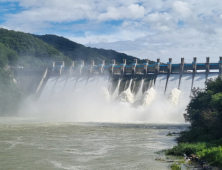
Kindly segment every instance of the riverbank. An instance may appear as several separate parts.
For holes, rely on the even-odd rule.
[[[196,168],[199,169],[222,169],[222,146],[221,148],[222,139],[218,139],[220,140],[209,141],[211,142],[201,142],[183,143],[179,143],[171,149],[169,149],[165,151],[166,155],[182,156],[188,161],[190,161],[196,164]],[[175,164],[172,169],[175,169],[176,168],[176,164]],[[178,164],[177,168],[179,168],[181,166]]]
[[[178,144],[171,149],[166,151],[166,155],[183,155],[189,159],[193,159],[200,164],[202,169],[213,169],[209,166],[217,166],[218,168],[222,168],[222,115],[222,80],[221,76],[219,76],[214,80],[211,79],[206,82],[206,89],[192,89],[192,95],[191,100],[187,107],[186,112],[184,115],[186,121],[190,123],[190,127],[185,131],[181,132],[177,138]]]

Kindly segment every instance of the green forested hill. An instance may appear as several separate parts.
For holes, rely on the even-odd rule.
[[[0,55],[0,64],[5,63],[11,65],[19,65],[25,67],[38,67],[45,66],[54,61],[65,61],[67,65],[72,60],[77,61],[83,60],[87,63],[90,63],[91,60],[95,60],[96,64],[101,63],[101,60],[105,60],[107,64],[111,63],[111,60],[115,59],[117,63],[122,63],[122,59],[126,59],[128,63],[132,63],[134,59],[138,59],[139,64],[143,62],[143,61],[131,56],[111,50],[100,49],[87,47],[69,40],[69,39],[62,37],[54,35],[33,35],[21,32],[12,31],[5,29],[0,28],[0,47],[5,55]],[[7,51],[7,53],[3,51]]]
[[[91,60],[95,60],[96,64],[101,63],[101,60],[106,60],[106,63],[111,63],[111,60],[115,59],[117,63],[122,63],[123,59],[127,59],[127,63],[132,63],[134,59],[138,59],[138,61],[140,63],[144,62],[135,57],[130,56],[123,53],[120,53],[113,50],[109,50],[101,49],[86,47],[80,44],[74,42],[66,38],[54,35],[48,35],[50,34],[45,35],[32,35],[51,45],[55,48],[61,52],[66,56],[76,61],[80,60],[84,60],[88,64]]]
[[[33,36],[38,38],[47,43],[51,45],[55,48],[61,52],[66,56],[75,61],[83,60],[87,63],[90,63],[91,60],[95,60],[95,62],[101,62],[101,60],[107,60],[107,58],[106,57],[99,54],[93,50],[82,45],[71,41],[68,39],[54,35],[43,35],[41,36],[37,35],[33,35]],[[110,59],[109,61],[106,62],[110,62]]]
[[[10,49],[11,48],[7,48],[4,44],[0,43],[0,68],[2,68],[8,64],[10,65],[14,65],[15,64],[14,62],[18,60],[18,56],[16,52],[15,51]]]
[[[14,58],[8,58],[12,60],[9,64],[13,65],[18,64],[16,65],[21,65],[25,67],[30,67],[30,66],[34,67],[38,67],[46,64],[52,61],[60,61],[62,60],[66,62],[66,63],[70,63],[71,60],[53,47],[37,38],[33,37],[32,35],[21,32],[11,31],[4,29],[0,28],[0,43],[2,43],[6,48],[11,50],[13,53]],[[1,60],[3,56],[0,56]]]
[[[9,112],[13,112],[17,109],[18,105],[19,102],[22,97],[22,95],[18,87],[13,81],[13,75],[11,71],[10,70],[6,70],[5,66],[9,64],[9,65],[13,65],[14,63],[18,58],[18,57],[17,53],[9,48],[8,48],[1,43],[0,44],[0,116],[3,115],[11,113]]]

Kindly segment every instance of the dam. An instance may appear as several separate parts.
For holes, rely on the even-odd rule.
[[[127,90],[128,89],[134,95],[138,97],[145,93],[149,88],[154,88],[159,95],[165,95],[169,96],[172,92],[173,89],[177,89],[181,91],[180,98],[184,99],[190,96],[192,88],[199,88],[203,89],[205,86],[205,81],[211,78],[215,78],[222,73],[222,57],[218,58],[221,60],[217,63],[210,63],[210,58],[206,57],[206,63],[197,63],[197,58],[194,58],[192,63],[185,63],[184,58],[181,58],[181,63],[173,65],[171,57],[166,64],[161,63],[159,58],[154,65],[149,65],[149,60],[142,64],[138,64],[136,58],[131,65],[127,65],[124,59],[122,64],[116,64],[114,59],[110,65],[106,66],[104,60],[100,65],[95,65],[93,60],[90,65],[85,65],[83,60],[80,65],[75,67],[73,60],[71,67],[65,67],[64,61],[57,65],[53,61],[53,66],[48,76],[44,75],[45,83],[42,88],[41,96],[50,95],[56,95],[61,92],[70,93],[79,87],[88,85],[89,86],[99,82],[99,79],[107,82],[108,90],[111,95],[118,95]]]
[[[71,66],[66,67],[63,61],[57,63],[53,62],[52,66],[37,72],[37,77],[32,76],[32,72],[27,73],[25,69],[14,70],[17,76],[16,82],[21,85],[24,83],[23,87],[29,89],[29,93],[35,97],[35,101],[30,104],[30,102],[23,106],[22,114],[27,112],[33,114],[37,117],[70,121],[70,120],[82,122],[86,121],[107,122],[117,122],[121,121],[125,122],[139,120],[137,121],[155,122],[159,121],[166,122],[184,122],[183,114],[191,98],[193,88],[197,88],[204,89],[206,80],[211,78],[214,79],[221,74],[222,57],[220,57],[218,63],[210,63],[210,58],[206,57],[206,63],[198,63],[195,57],[191,63],[185,63],[184,58],[181,58],[181,63],[173,65],[171,57],[166,64],[160,62],[159,58],[154,65],[149,64],[149,59],[145,63],[139,64],[136,59],[132,64],[127,64],[126,60],[119,64],[113,60],[111,65],[105,65],[105,60],[96,66],[93,60],[90,65],[85,65],[83,61],[78,65],[73,62]]]

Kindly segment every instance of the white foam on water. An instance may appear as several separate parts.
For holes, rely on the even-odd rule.
[[[56,168],[67,170],[80,170],[83,168],[80,166],[66,166],[61,163],[62,162],[54,161],[48,161]]]
[[[143,96],[141,100],[141,104],[144,106],[149,106],[154,99],[156,94],[156,92],[152,86],[151,88],[146,91]]]
[[[129,87],[128,89],[122,92],[119,97],[119,101],[123,102],[127,102],[132,103],[134,102],[134,96],[131,91]]]

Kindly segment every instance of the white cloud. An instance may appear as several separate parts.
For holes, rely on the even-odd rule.
[[[221,26],[222,22],[222,1],[214,0],[202,0],[200,1],[192,0],[114,0],[110,1],[104,0],[41,0],[10,0],[17,1],[24,10],[16,13],[6,15],[6,22],[1,24],[8,28],[33,33],[46,33],[61,34],[62,36],[69,37],[73,40],[85,44],[90,44],[90,46],[101,47],[109,49],[113,49],[143,58],[161,58],[165,60],[169,57],[177,58],[180,57],[186,57],[190,60],[195,56],[217,56],[222,55],[220,49],[222,45],[221,36],[222,38],[222,30]],[[78,23],[79,20],[85,20],[86,22]],[[47,32],[51,27],[54,32]],[[84,33],[78,34],[75,32],[82,32]],[[0,0],[2,2],[8,0]]]
[[[163,32],[158,34],[148,35],[144,37],[137,39],[133,41],[129,41],[109,43],[103,43],[91,45],[89,46],[108,49],[114,49],[118,51],[124,52],[128,54],[133,55],[140,58],[147,58],[155,60],[159,57],[163,62],[167,62],[169,58],[173,58],[173,62],[180,62],[180,58],[183,57],[185,58],[185,62],[192,62],[193,57],[198,57],[198,62],[205,62],[207,56],[210,56],[212,62],[218,62],[218,59],[222,54],[220,46],[222,45],[222,39],[220,38],[222,35],[222,29],[218,30],[216,35],[210,35],[206,33],[200,32],[194,29],[188,29],[184,28],[184,29],[174,32],[169,33],[167,32]]]
[[[137,31],[133,29],[123,29],[125,30],[121,30],[118,32],[110,34],[104,34],[96,35],[91,32],[86,32],[84,36],[85,37],[68,37],[72,40],[76,42],[78,42],[84,44],[89,44],[106,43],[110,43],[122,41],[132,41],[139,38],[143,37],[147,35],[144,31],[140,31],[140,30]]]
[[[146,16],[145,20],[149,22],[166,22],[170,20],[171,18],[171,16],[166,12],[162,13],[156,12],[154,13],[152,13]]]
[[[124,7],[126,6],[116,7],[112,7],[108,8],[107,12],[103,13],[100,14],[98,18],[100,21],[109,20],[118,20],[126,18],[128,19],[132,19],[143,18],[145,12],[144,12],[145,10],[143,6],[139,6],[138,4],[131,4],[130,6]]]
[[[172,30],[173,26],[174,28],[175,23],[173,23],[172,16],[168,15],[170,14],[166,12],[161,13],[157,12],[149,14],[143,19],[143,23],[144,22],[150,25],[150,27],[152,30],[161,31],[168,31]]]
[[[180,14],[184,17],[186,17],[190,15],[191,15],[192,12],[191,11],[189,7],[189,4],[187,2],[179,1],[175,1],[174,3],[173,1],[173,6],[174,10]]]

